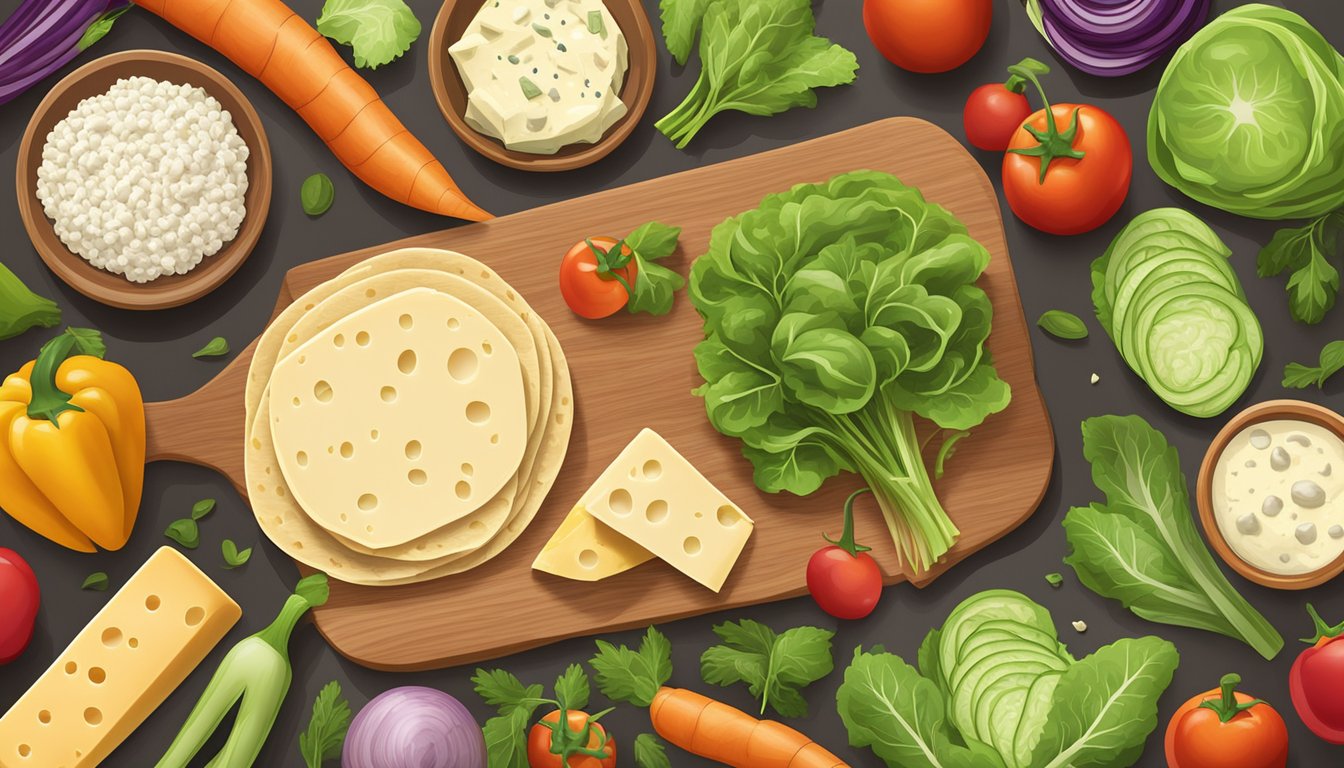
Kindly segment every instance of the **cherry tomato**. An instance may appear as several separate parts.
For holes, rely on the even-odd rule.
[[[820,607],[829,615],[843,619],[862,619],[874,610],[881,595],[883,583],[881,571],[872,556],[868,554],[870,548],[859,545],[854,541],[853,506],[855,498],[869,490],[865,488],[854,492],[846,501],[844,509],[844,531],[839,542],[826,538],[831,544],[816,551],[809,560],[806,572],[806,581],[809,592]]]
[[[928,73],[946,72],[963,64],[978,52],[986,40],[991,26],[993,5],[991,0],[864,0],[863,11],[864,24],[870,39],[883,56],[897,66],[913,72]]]
[[[562,763],[561,755],[551,751],[555,736],[555,724],[559,723],[560,711],[556,710],[548,714],[530,730],[528,741],[528,763],[531,768],[573,768],[616,768],[616,745],[614,739],[607,738],[606,745],[600,750],[605,756],[600,759],[591,755],[571,754],[566,763]],[[589,714],[576,710],[567,710],[568,732],[576,745],[596,751],[607,733],[601,723],[592,723],[586,744],[579,745],[577,740],[589,721]]]
[[[594,247],[606,254],[617,246],[618,239],[600,236],[574,244],[563,257],[559,275],[560,290],[567,304],[576,314],[589,319],[601,319],[620,311],[627,303],[630,296],[625,285],[632,285],[637,275],[636,261],[631,260],[626,266],[604,273],[598,264],[598,254],[593,251]],[[620,253],[628,257],[631,253],[629,247],[622,245]]]
[[[31,639],[40,604],[40,592],[37,578],[29,565],[22,557],[12,550],[0,547],[0,665],[7,664],[19,657],[27,647]]]
[[[1169,768],[1285,768],[1288,755],[1288,734],[1284,720],[1269,704],[1234,690],[1241,680],[1238,675],[1231,674],[1223,677],[1219,688],[1191,698],[1177,710],[1169,724],[1165,739],[1165,750]]]
[[[1101,226],[1116,213],[1126,198],[1132,174],[1132,152],[1129,140],[1120,124],[1107,112],[1091,105],[1058,104],[1051,108],[1055,130],[1050,134],[1043,109],[1033,114],[1012,137],[1004,159],[1002,175],[1005,198],[1013,211],[1022,221],[1041,231],[1062,235],[1080,234]],[[1053,154],[1042,180],[1041,171],[1044,158],[1016,153],[1012,150],[1037,148],[1043,144],[1027,127],[1045,136]]]
[[[1339,695],[1344,689],[1344,623],[1333,627],[1325,624],[1313,606],[1307,605],[1316,629],[1316,636],[1312,646],[1302,651],[1295,661],[1290,673],[1290,691],[1294,706],[1303,723],[1320,738],[1334,744],[1344,744],[1344,696]]]
[[[1011,90],[1002,83],[993,83],[980,86],[971,92],[964,107],[963,122],[966,135],[971,144],[983,150],[1005,151],[1013,135],[1031,114],[1032,110],[1024,93]]]

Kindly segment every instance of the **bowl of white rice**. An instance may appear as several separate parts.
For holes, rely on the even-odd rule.
[[[227,280],[249,256],[265,224],[271,195],[270,150],[260,118],[242,93],[219,72],[191,59],[174,54],[143,50],[114,53],[81,67],[59,82],[39,105],[22,139],[17,166],[17,190],[22,220],[39,255],[54,273],[78,292],[111,306],[142,310],[176,307],[200,298]]]

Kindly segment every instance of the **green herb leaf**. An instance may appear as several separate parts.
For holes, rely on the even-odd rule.
[[[626,702],[641,708],[649,708],[658,690],[670,679],[672,671],[670,643],[665,636],[653,627],[649,627],[637,652],[623,645],[618,648],[602,640],[595,641],[599,652],[589,661],[595,671],[598,688],[609,700]]]
[[[62,316],[60,308],[51,300],[33,293],[7,266],[0,262],[0,340],[13,338],[35,327],[51,328],[59,324]]]
[[[1264,278],[1292,270],[1287,285],[1291,313],[1296,320],[1310,324],[1319,323],[1336,302],[1340,287],[1340,272],[1330,261],[1337,258],[1341,247],[1341,234],[1344,230],[1344,211],[1336,211],[1301,227],[1279,229],[1260,252],[1257,259],[1257,273]]]
[[[116,20],[135,6],[129,4],[127,6],[108,11],[96,18],[84,32],[77,44],[77,51],[83,52],[106,36],[111,30]]]
[[[637,735],[633,743],[634,760],[637,768],[671,768],[671,763],[666,754],[665,747],[654,734],[642,733]]]
[[[631,313],[646,312],[655,315],[663,315],[670,311],[673,305],[675,292],[685,286],[684,278],[672,270],[654,263],[672,254],[677,246],[681,228],[650,222],[640,226],[625,239],[625,244],[631,249],[636,266],[636,274],[627,308]]]
[[[211,357],[218,357],[227,355],[230,351],[230,346],[225,338],[217,336],[209,341],[206,345],[192,354],[192,357],[197,359]]]
[[[834,666],[831,650],[833,632],[807,626],[794,628],[777,635],[768,626],[749,620],[716,625],[713,630],[725,643],[706,649],[701,658],[701,674],[706,683],[723,686],[741,682],[747,684],[751,694],[761,702],[761,714],[770,706],[783,717],[802,717],[807,715],[807,705],[801,694],[801,689],[829,674]]]
[[[328,211],[334,202],[334,185],[329,177],[323,173],[316,173],[309,176],[301,185],[300,196],[302,208],[307,215],[317,217]]]
[[[191,512],[191,516],[193,520],[199,520],[210,514],[216,508],[216,500],[212,498],[206,498],[198,501],[193,504]]]
[[[710,0],[660,0],[660,12],[663,36],[667,49],[679,65],[685,65],[694,46],[697,32],[699,31],[704,12]]]
[[[197,523],[194,519],[187,518],[174,521],[165,530],[164,535],[185,548],[194,549],[198,547],[200,542],[199,529]]]
[[[590,694],[590,682],[587,674],[580,664],[570,664],[564,673],[557,678],[554,689],[556,698],[566,709],[583,710],[588,706]]]
[[[236,568],[246,564],[249,560],[253,551],[250,547],[240,551],[235,543],[230,539],[225,539],[221,545],[222,555],[227,568]]]
[[[1075,314],[1066,311],[1053,309],[1045,312],[1039,318],[1037,323],[1040,328],[1051,335],[1065,340],[1078,340],[1087,338],[1088,330],[1083,320]]]
[[[1061,573],[1055,572],[1045,574],[1045,579],[1050,586],[1054,588],[1059,588],[1063,583],[1063,577]]]
[[[536,704],[518,708],[487,720],[483,728],[488,768],[528,768],[527,751],[527,732]]]
[[[519,79],[520,88],[525,98],[530,100],[538,97],[542,94],[542,90],[532,81],[528,78],[522,75]]]
[[[63,333],[74,338],[74,348],[77,354],[86,355],[104,359],[106,354],[106,345],[100,332],[94,329],[85,328],[67,327]]]
[[[479,667],[471,679],[478,695],[488,704],[497,708],[501,715],[509,715],[517,709],[525,707],[535,708],[543,695],[543,687],[539,684],[524,686],[515,675],[501,669],[486,670]]]
[[[322,688],[315,700],[307,729],[299,737],[299,749],[307,768],[320,768],[325,761],[340,759],[343,743],[352,719],[352,713],[348,702],[342,697],[339,682],[331,681]]]
[[[97,591],[106,591],[109,586],[109,578],[107,573],[99,571],[91,574],[82,582],[81,589]]]
[[[1297,363],[1289,363],[1285,368],[1283,386],[1287,388],[1306,388],[1313,385],[1323,389],[1327,380],[1344,368],[1344,339],[1327,343],[1320,352],[1318,365],[1313,367]]]
[[[352,47],[356,66],[362,68],[375,69],[402,56],[418,38],[422,30],[421,23],[403,0],[326,0],[321,14],[317,20],[316,27],[321,34],[338,42]]]

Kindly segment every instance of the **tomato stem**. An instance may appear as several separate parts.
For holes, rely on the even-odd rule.
[[[1265,704],[1263,700],[1255,699],[1242,703],[1238,702],[1235,695],[1237,686],[1241,683],[1241,676],[1232,672],[1223,676],[1220,681],[1220,698],[1216,700],[1205,700],[1199,706],[1213,711],[1218,714],[1221,723],[1227,723],[1237,715],[1258,705]]]
[[[1003,82],[1004,88],[1011,92],[1021,94],[1025,92],[1027,79],[1019,74],[1010,74],[1009,78]],[[1028,69],[1040,75],[1048,74],[1050,70],[1049,66],[1032,57],[1026,57],[1015,66]]]
[[[1325,639],[1332,639],[1344,634],[1344,622],[1331,626],[1326,623],[1312,604],[1308,603],[1306,607],[1313,622],[1315,636],[1310,638],[1302,638],[1301,642],[1311,645],[1316,645]]]
[[[1068,128],[1062,133],[1058,130],[1052,108],[1045,91],[1038,78],[1034,67],[1026,66],[1024,62],[1007,68],[1011,74],[1025,79],[1034,85],[1042,100],[1047,130],[1041,131],[1024,122],[1022,128],[1028,131],[1037,141],[1037,145],[1032,147],[1009,149],[1008,152],[1040,158],[1039,184],[1044,184],[1051,161],[1062,158],[1079,159],[1085,157],[1085,152],[1074,148],[1073,144],[1077,136],[1079,107],[1073,110]]]
[[[618,273],[618,270],[625,269],[633,259],[633,249],[630,254],[625,254],[626,246],[624,238],[617,240],[610,249],[604,250],[595,244],[591,238],[585,238],[585,242],[595,257],[598,268],[598,277],[607,280],[615,280],[620,283],[630,297],[634,296],[632,287],[628,281]]]
[[[587,746],[592,734],[593,721],[611,711],[611,708],[586,719],[584,726],[580,729],[571,729],[568,720],[568,709],[563,701],[554,701],[559,711],[559,718],[554,723],[546,723],[552,731],[550,753],[561,756],[561,765],[568,766],[570,757],[574,755],[588,756],[601,760],[607,756],[605,751],[610,739],[603,729],[598,731],[598,744],[593,749]]]
[[[855,540],[853,516],[853,506],[856,499],[859,495],[872,492],[870,488],[865,487],[854,491],[847,499],[844,505],[844,526],[840,540],[833,540],[823,534],[823,538],[830,543],[846,551],[856,559],[861,552],[871,551],[870,547],[860,545]]]

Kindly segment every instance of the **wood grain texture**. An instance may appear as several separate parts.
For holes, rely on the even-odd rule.
[[[685,274],[691,259],[706,250],[711,229],[727,217],[755,207],[766,194],[860,168],[891,172],[956,214],[992,255],[982,281],[995,311],[989,346],[1000,374],[1013,388],[1013,403],[964,439],[936,491],[963,535],[946,559],[918,582],[921,586],[1024,522],[1039,505],[1053,469],[1054,439],[1045,405],[1035,382],[1031,347],[993,189],[980,167],[949,134],[919,119],[893,118],[800,144],[497,219],[326,259],[296,268],[287,275],[280,306],[363,259],[397,247],[420,246],[457,250],[489,263],[545,316],[565,349],[575,384],[576,422],[565,467],[533,524],[507,552],[473,571],[433,582],[381,589],[334,583],[329,604],[315,612],[317,627],[337,651],[359,664],[384,670],[417,670],[473,663],[564,639],[796,596],[805,592],[804,565],[826,530],[837,534],[842,501],[860,480],[841,475],[807,498],[758,491],[737,440],[718,435],[705,417],[703,402],[690,391],[700,383],[691,352],[702,336],[700,319],[684,294],[668,317],[623,315],[592,323],[570,313],[555,287],[559,256],[584,235],[623,234],[651,219],[683,227],[681,246],[668,263]],[[757,522],[756,531],[722,592],[716,596],[657,560],[601,583],[573,582],[530,570],[531,562],[576,500],[641,427],[656,429]],[[200,463],[221,470],[241,487],[243,388],[250,347],[209,385],[185,399],[150,406],[150,456]],[[875,505],[860,504],[857,534],[872,547],[888,585],[911,579],[897,563],[895,550]]]

